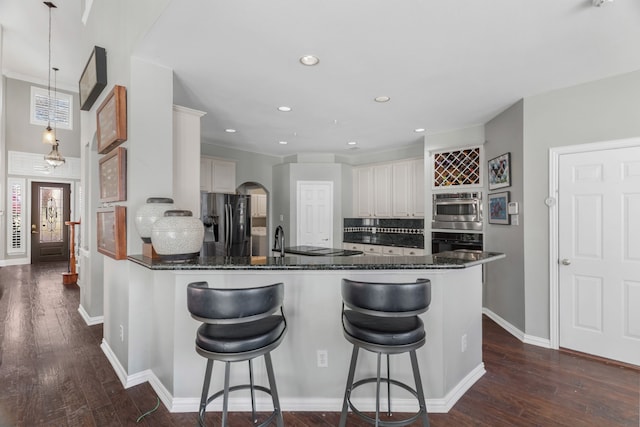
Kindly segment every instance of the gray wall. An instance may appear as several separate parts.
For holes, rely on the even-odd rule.
[[[525,330],[524,265],[524,222],[526,211],[523,201],[523,101],[519,101],[486,124],[485,129],[486,142],[484,146],[485,158],[488,160],[508,152],[511,157],[511,186],[495,190],[493,192],[510,191],[510,201],[520,203],[519,225],[505,225],[489,224],[485,219],[485,250],[507,253],[507,258],[485,265],[485,282],[483,291],[483,305],[522,331]],[[488,182],[484,188],[485,199],[485,217],[488,217]]]
[[[548,156],[549,148],[640,136],[640,71],[636,71],[524,99],[524,127],[523,176],[524,192],[523,207],[526,206],[526,220],[524,226],[526,334],[549,339],[549,266],[548,209],[544,203],[548,193]]]
[[[44,126],[30,124],[30,106],[31,86],[47,89],[45,86],[15,79],[7,78],[5,82],[6,107],[6,151],[17,151],[47,154],[52,148],[42,143],[42,134]],[[57,129],[57,137],[60,141],[59,150],[64,157],[80,157],[80,114],[78,94],[65,91],[58,89],[58,92],[73,95],[73,130]]]
[[[274,213],[273,226],[282,225],[285,230],[286,240],[288,246],[296,244],[297,234],[297,181],[333,181],[333,197],[334,209],[333,222],[334,226],[333,241],[333,246],[340,246],[342,242],[343,196],[344,185],[342,176],[345,170],[350,172],[350,166],[334,163],[287,163],[274,166]],[[351,186],[351,180],[349,176],[346,185]],[[280,215],[283,215],[284,220],[280,222]]]
[[[273,179],[273,166],[282,163],[282,159],[280,157],[244,151],[216,145],[210,141],[203,139],[201,146],[201,154],[236,161],[236,183],[238,186],[246,182],[255,182],[264,186],[270,193],[273,187],[272,181]]]

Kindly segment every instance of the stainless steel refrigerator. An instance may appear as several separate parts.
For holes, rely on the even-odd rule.
[[[242,195],[202,192],[201,197],[201,218],[205,227],[204,241],[201,256],[251,256],[251,229],[250,196]]]

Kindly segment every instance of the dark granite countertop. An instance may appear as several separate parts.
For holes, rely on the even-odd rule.
[[[153,270],[375,270],[428,269],[456,269],[469,267],[497,260],[505,257],[503,253],[489,252],[479,252],[469,253],[455,251],[423,256],[319,256],[313,257],[305,256],[265,257],[199,257],[186,261],[174,262],[148,258],[141,255],[130,255],[128,260]]]

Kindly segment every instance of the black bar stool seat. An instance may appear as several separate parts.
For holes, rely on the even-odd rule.
[[[419,279],[415,282],[407,283],[388,283],[362,282],[342,279],[342,316],[343,332],[346,339],[354,345],[343,402],[339,427],[345,427],[349,408],[362,419],[376,426],[406,426],[420,419],[423,426],[429,426],[428,416],[416,354],[416,350],[425,344],[426,336],[423,321],[418,315],[428,310],[431,299],[431,282],[427,279]],[[411,417],[401,420],[385,421],[380,419],[380,383],[387,383],[388,415],[391,416],[391,384],[408,391],[418,400],[419,411]],[[399,381],[390,378],[389,365],[389,354],[409,353],[415,384],[415,389]],[[376,382],[376,409],[375,418],[371,418],[358,409],[351,401],[351,394],[358,386]],[[377,354],[377,372],[376,377],[362,379],[354,383],[355,372],[360,348]],[[387,378],[381,378],[381,354],[386,354],[387,364]]]
[[[223,396],[222,426],[227,426],[228,418],[228,393],[243,389],[250,389],[253,421],[257,423],[254,392],[257,390],[271,395],[274,409],[270,416],[257,427],[266,426],[274,420],[279,427],[284,426],[270,353],[281,343],[286,333],[287,325],[282,306],[285,286],[281,283],[260,287],[237,289],[221,289],[209,288],[207,282],[193,282],[187,286],[187,297],[188,308],[193,318],[204,323],[196,331],[196,352],[208,359],[199,410],[199,425],[204,426],[206,406],[216,398]],[[231,362],[248,361],[250,383],[232,386],[229,383]],[[223,389],[209,396],[209,390],[214,361],[225,361],[225,380]],[[252,359],[264,356],[269,384],[269,388],[254,384],[253,377]]]

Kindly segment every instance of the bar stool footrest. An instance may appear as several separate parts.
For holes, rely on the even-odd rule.
[[[368,423],[375,425],[376,421],[375,418],[372,418],[360,411],[351,401],[351,393],[359,386],[371,383],[375,383],[379,380],[375,377],[362,379],[354,383],[351,388],[347,397],[348,406],[352,411],[353,413]],[[425,412],[424,410],[420,409],[419,411],[410,417],[400,420],[389,421],[379,420],[377,425],[384,427],[400,427],[409,425],[420,418]],[[389,383],[404,389],[412,394],[417,399],[419,404],[420,404],[417,391],[404,383],[393,379],[380,378],[380,383]]]
[[[274,408],[274,409],[269,416],[262,424],[257,424],[253,427],[265,427],[271,423],[277,415],[281,412],[280,408]],[[251,389],[251,384],[243,384],[229,387],[229,393],[236,391],[241,390]],[[224,395],[224,389],[222,389],[210,396],[206,401],[207,407],[211,402],[219,397]],[[272,396],[272,393],[270,389],[263,386],[258,385],[254,385],[253,388],[255,390],[260,391]]]

